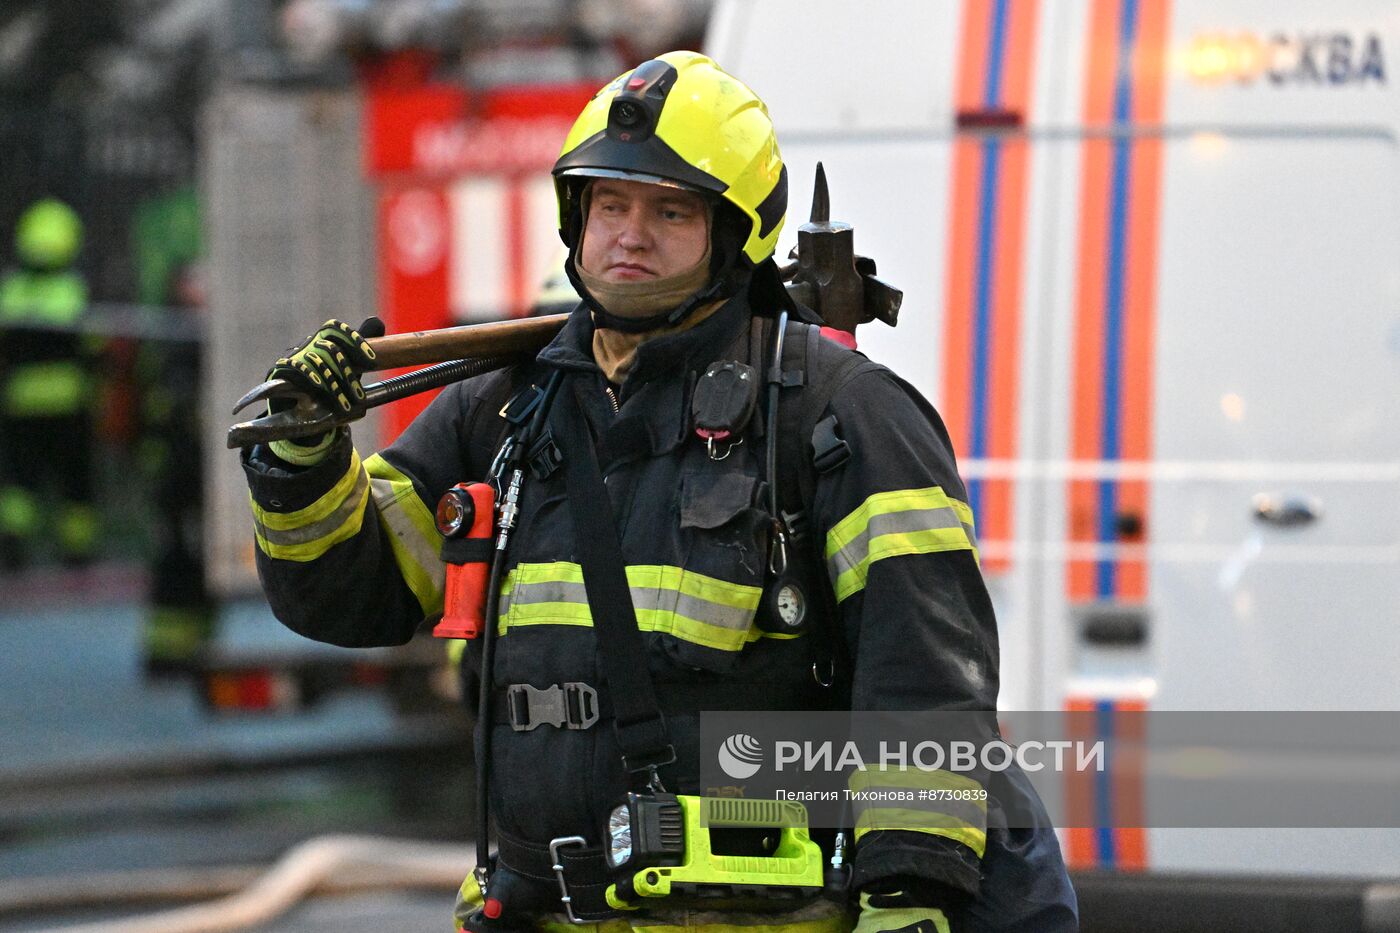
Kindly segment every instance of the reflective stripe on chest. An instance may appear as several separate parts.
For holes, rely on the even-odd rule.
[[[752,627],[762,591],[759,587],[733,584],[678,567],[663,565],[636,565],[625,568],[630,591],[640,630],[664,633],[698,645],[724,651],[737,651],[764,634]],[[593,626],[581,567],[573,562],[523,563],[512,570],[503,584],[498,632],[503,635],[515,627],[540,624]]]

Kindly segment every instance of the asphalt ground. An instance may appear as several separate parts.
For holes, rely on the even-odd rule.
[[[140,671],[141,584],[136,572],[103,566],[82,574],[32,575],[20,581],[0,578],[0,909],[0,933],[114,925],[181,906],[189,901],[132,898],[133,891],[162,877],[204,905],[248,887],[305,841],[345,832],[450,843],[470,855],[470,770],[464,744],[431,723],[400,718],[376,695],[343,695],[296,715],[224,719],[210,717],[191,688],[180,684],[147,685]],[[1242,930],[1271,931],[1400,930],[1400,888],[1360,881],[1341,885],[1299,878],[1241,879],[1234,883],[1155,874],[1128,876],[1077,876],[1085,932]],[[223,927],[260,933],[449,933],[455,881],[437,880],[430,889],[412,886],[367,890],[344,886],[323,896],[307,897],[259,926]],[[335,650],[311,645],[281,627],[257,601],[228,607],[220,639],[239,649]]]
[[[170,907],[172,903],[91,905],[80,912],[7,910],[46,885],[71,883],[76,892],[89,879],[233,868],[254,878],[299,843],[331,833],[354,833],[465,844],[470,834],[470,768],[460,727],[430,716],[404,719],[378,693],[336,696],[311,709],[289,715],[213,717],[187,682],[146,683],[140,656],[141,587],[138,573],[109,565],[77,574],[48,572],[0,580],[0,781],[0,931],[40,930]],[[267,925],[247,929],[272,931],[449,930],[453,890],[440,884],[433,890],[362,891],[309,899]],[[220,641],[243,650],[340,651],[304,641],[278,624],[261,603],[253,601],[229,606],[221,620]]]
[[[308,899],[268,924],[240,928],[247,933],[454,933],[451,919],[452,897],[450,892],[388,892],[383,892]],[[6,933],[52,933],[81,926],[145,917],[155,920],[159,915],[152,913],[133,914],[105,909],[66,914],[62,919],[35,917],[0,924],[0,929]]]

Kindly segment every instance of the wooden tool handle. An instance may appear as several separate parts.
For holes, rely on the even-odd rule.
[[[433,330],[394,334],[367,340],[377,355],[375,370],[434,364],[459,359],[509,355],[539,351],[560,331],[569,314],[558,314],[542,317],[469,325]]]

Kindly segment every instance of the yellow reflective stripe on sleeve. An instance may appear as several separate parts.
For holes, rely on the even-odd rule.
[[[761,594],[760,588],[734,584],[669,565],[638,565],[625,568],[640,630],[667,633],[686,641],[719,650],[736,651],[762,635],[752,625]],[[499,634],[504,634],[512,627],[543,624],[593,626],[581,566],[570,561],[541,564],[520,564],[509,573],[501,591]]]
[[[352,454],[351,462],[346,472],[329,491],[307,507],[291,512],[274,512],[263,508],[251,500],[256,540],[261,550],[271,558],[301,562],[309,562],[322,556],[335,544],[353,537],[361,529],[369,494],[369,483],[357,454]]]
[[[894,556],[969,549],[976,559],[971,510],[966,504],[946,496],[941,487],[874,493],[828,532],[825,552],[827,567],[839,602],[864,589],[871,563]]]
[[[370,478],[370,487],[396,563],[405,582],[416,598],[425,616],[440,612],[443,607],[445,583],[445,566],[441,559],[441,539],[433,516],[418,495],[411,480],[384,460],[378,453],[366,460],[365,468]]]
[[[254,515],[260,525],[270,530],[291,530],[304,528],[320,522],[340,508],[363,478],[362,464],[358,452],[352,450],[351,460],[346,471],[334,486],[309,506],[299,510],[288,512],[276,512],[263,509],[255,502],[253,506]]]
[[[951,504],[954,511],[958,516],[974,554],[974,558],[978,556],[974,519],[971,507],[967,504],[957,499],[949,498],[948,500]]]
[[[873,831],[897,831],[916,832],[946,837],[965,845],[980,858],[984,856],[986,841],[986,830],[950,815],[903,808],[872,808],[864,809],[856,821],[856,843],[867,833]]]
[[[945,770],[927,771],[915,768],[871,768],[855,771],[849,782],[856,811],[856,841],[869,831],[899,830],[943,836],[965,844],[980,857],[984,854],[986,841],[987,805],[984,788],[972,778]]]
[[[963,774],[942,769],[926,770],[912,767],[876,766],[854,771],[848,783],[853,791],[862,791],[877,787],[919,790],[963,791],[977,793],[983,790],[982,785],[974,779]],[[985,813],[986,807],[984,799],[981,803],[981,808]],[[973,715],[964,713],[957,715]]]

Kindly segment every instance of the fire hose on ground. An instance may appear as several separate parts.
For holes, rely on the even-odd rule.
[[[244,929],[270,922],[313,894],[396,889],[455,890],[475,867],[470,846],[352,835],[331,835],[309,839],[288,851],[270,870],[236,893],[200,904],[124,919],[106,919],[86,925],[56,927],[40,933],[180,933],[220,933]],[[60,906],[67,911],[112,907],[114,903],[132,902],[141,891],[132,889],[133,875],[100,877],[87,884],[81,879],[64,879],[62,883],[28,882],[0,885],[0,909],[10,912]],[[184,885],[183,890],[154,873],[146,874],[146,893],[155,898],[208,896],[212,888],[248,881],[247,869],[217,869],[202,875],[185,869],[174,874]]]

